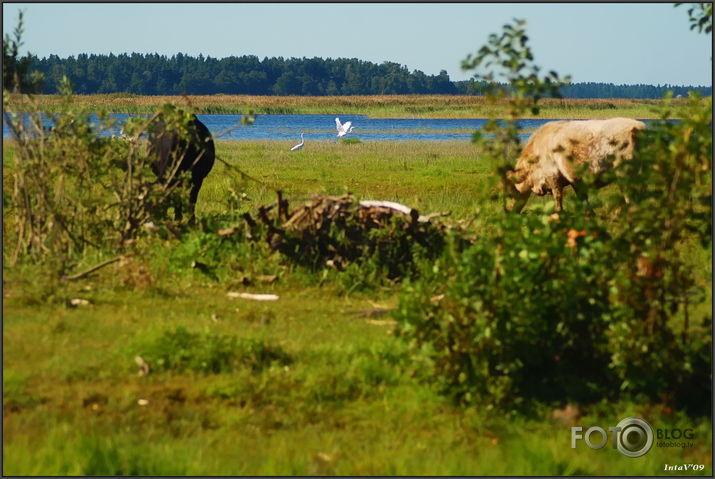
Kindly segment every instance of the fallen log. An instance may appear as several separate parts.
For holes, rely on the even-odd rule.
[[[121,255],[98,264],[86,270],[76,274],[69,276],[63,276],[62,279],[67,281],[71,281],[81,279],[100,269],[112,264],[121,260],[125,257],[134,256],[131,254],[126,255]]]
[[[230,292],[226,294],[230,298],[235,298],[248,299],[256,301],[275,301],[279,299],[279,296],[274,294],[260,294],[246,293]]]
[[[358,204],[364,208],[384,208],[400,212],[412,218],[418,222],[423,223],[429,222],[431,219],[439,217],[448,216],[451,212],[434,213],[427,215],[419,215],[417,210],[400,203],[392,201],[372,200],[362,200]]]
[[[343,314],[350,315],[354,315],[357,317],[368,318],[382,316],[395,311],[395,308],[377,308],[369,310],[347,311]]]

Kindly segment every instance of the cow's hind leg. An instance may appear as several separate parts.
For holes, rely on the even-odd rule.
[[[203,178],[200,179],[196,178],[192,180],[192,183],[189,200],[190,216],[189,223],[193,225],[195,222],[195,207],[197,200],[199,191],[202,185]]]
[[[563,190],[561,186],[557,185],[552,188],[552,193],[554,200],[554,210],[558,212],[562,211],[563,207],[562,206],[562,202]]]
[[[574,191],[579,199],[581,201],[585,204],[588,211],[593,212],[590,204],[588,198],[588,187],[582,182],[578,181],[572,184]]]
[[[185,202],[185,192],[187,187],[184,181],[179,180],[176,184],[176,189],[173,193],[173,199],[171,204],[174,208],[174,217],[176,222],[180,222],[183,220],[184,214],[183,216],[184,211],[183,207]],[[193,209],[190,203],[189,207],[190,213],[193,214]],[[193,192],[193,186],[192,189]]]
[[[180,223],[183,218],[183,213],[182,202],[181,198],[177,198],[173,201],[174,208],[175,220]]]
[[[557,178],[551,178],[546,181],[547,188],[551,191],[554,201],[554,210],[558,212],[562,211],[563,207],[562,205],[563,191],[563,187],[567,185],[568,183]]]
[[[526,204],[530,196],[531,191],[527,190],[526,192],[522,193],[518,193],[512,196],[512,199],[509,211],[516,213],[520,213]]]
[[[182,199],[179,193],[182,188],[182,184],[180,180],[170,181],[166,187],[169,191],[167,199],[167,207],[173,207],[174,211],[174,217],[175,221],[180,222],[183,217]]]

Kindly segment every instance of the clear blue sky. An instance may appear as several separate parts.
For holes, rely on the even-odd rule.
[[[3,3],[3,34],[11,32],[16,23],[18,9],[25,9],[25,32],[23,53],[29,51],[41,58],[53,54],[65,57],[85,53],[144,53],[204,55],[219,58],[245,55],[294,57],[353,58],[375,62],[392,61],[429,74],[437,74],[445,68],[453,81],[469,78],[460,68],[460,61],[485,43],[489,34],[500,32],[503,24],[515,18],[525,19],[537,63],[562,75],[571,74],[574,82],[637,83],[710,86],[712,82],[712,36],[690,31],[686,6],[675,7],[671,4],[562,4],[262,4],[39,4]]]

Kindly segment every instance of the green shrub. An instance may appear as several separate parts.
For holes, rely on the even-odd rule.
[[[292,357],[279,346],[272,345],[257,339],[243,339],[217,333],[193,333],[182,327],[178,327],[172,331],[166,331],[156,340],[140,349],[140,353],[155,372],[172,371],[180,373],[190,371],[211,374],[215,374],[240,368],[248,368],[253,371],[259,371],[274,364],[284,365],[292,363]]]
[[[37,262],[61,260],[65,264],[70,265],[88,250],[111,252],[124,249],[130,242],[146,232],[145,226],[149,220],[159,223],[165,220],[167,205],[186,198],[176,187],[157,182],[151,167],[153,159],[147,152],[145,142],[138,140],[146,131],[150,120],[142,117],[129,118],[123,126],[127,139],[113,138],[103,133],[116,125],[106,115],[100,114],[97,122],[91,121],[89,112],[72,107],[69,88],[66,84],[64,112],[54,116],[51,132],[44,127],[42,114],[36,111],[28,116],[10,114],[16,107],[5,98],[6,121],[16,142],[14,159],[10,173],[14,181],[9,206],[6,210],[12,229],[11,237],[14,242],[9,258],[13,264],[21,257]],[[161,111],[168,125],[184,125],[189,117],[186,113],[167,104]]]
[[[424,355],[434,375],[444,391],[462,401],[478,401],[505,407],[516,406],[526,398],[550,401],[563,399],[592,400],[608,393],[609,378],[606,330],[610,313],[609,299],[610,262],[604,241],[606,233],[598,224],[576,215],[549,216],[548,210],[533,216],[506,215],[497,225],[499,229],[493,237],[483,238],[464,250],[452,247],[434,264],[431,273],[418,281],[405,286],[396,315],[400,325],[397,334],[408,339],[416,351]]]
[[[701,398],[711,394],[711,313],[693,318],[691,305],[704,301],[704,285],[695,280],[692,268],[686,260],[687,242],[712,250],[712,98],[704,99],[691,96],[686,117],[678,123],[663,121],[653,122],[639,140],[639,150],[633,161],[625,163],[614,175],[621,189],[630,200],[627,204],[619,196],[608,214],[617,214],[618,221],[613,229],[608,251],[614,261],[614,285],[615,321],[610,331],[611,367],[618,376],[622,390],[674,402],[690,410],[699,410],[705,405]]]
[[[575,201],[571,211],[549,216],[550,209],[532,211],[524,215],[507,214],[488,223],[488,235],[479,236],[474,245],[464,248],[452,244],[434,264],[432,271],[405,285],[396,314],[399,335],[409,342],[415,359],[423,364],[424,377],[439,384],[443,391],[462,402],[479,402],[503,409],[523,408],[535,402],[591,402],[620,396],[642,400],[662,401],[694,413],[708,413],[711,390],[711,312],[694,317],[689,305],[702,296],[703,285],[698,283],[683,256],[684,243],[695,240],[711,250],[712,210],[712,99],[691,98],[687,118],[680,122],[655,121],[638,140],[636,156],[600,179],[616,181],[622,193],[600,202],[597,215],[586,205]],[[510,103],[514,117],[504,123],[493,121],[487,127],[495,136],[474,135],[488,157],[498,164],[497,175],[510,192],[505,174],[519,148],[516,117],[530,108],[536,113],[535,101],[555,83],[556,73],[540,80],[534,67],[524,76],[522,59],[532,60],[521,21],[514,26],[507,24],[501,37],[494,35],[468,67],[495,63],[506,69],[511,87],[500,96],[514,95]],[[586,187],[594,179],[586,177]]]

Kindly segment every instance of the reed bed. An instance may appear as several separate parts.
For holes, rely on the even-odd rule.
[[[143,96],[131,94],[114,93],[98,95],[74,95],[73,100],[76,105],[98,110],[103,109],[110,113],[149,113],[166,103],[183,104],[202,114],[245,114],[251,112],[258,114],[361,114],[377,118],[480,118],[507,115],[507,103],[502,101],[493,102],[482,96],[458,95],[380,95],[336,96],[269,96],[227,95]],[[659,118],[667,105],[666,100],[640,99],[543,99],[541,103],[541,118],[603,118],[619,116],[642,118]],[[35,95],[34,100],[43,111],[54,112],[61,110],[62,99],[61,95]],[[30,107],[23,98],[15,97],[10,102],[16,110],[25,110]],[[673,117],[677,117],[679,108],[686,100],[676,99],[669,102]]]

